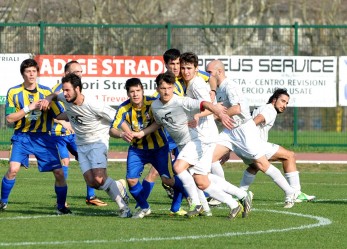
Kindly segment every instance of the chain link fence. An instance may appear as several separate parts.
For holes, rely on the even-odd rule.
[[[4,53],[61,54],[82,55],[120,55],[139,56],[160,55],[170,47],[179,48],[182,52],[191,51],[203,55],[249,55],[290,56],[296,55],[303,56],[343,56],[347,55],[347,25],[300,25],[296,23],[291,25],[174,25],[169,23],[164,25],[138,25],[52,24],[41,22],[36,24],[22,23],[0,23],[0,50]],[[270,141],[286,146],[292,145],[307,146],[347,146],[346,120],[347,116],[346,108],[342,107],[326,108],[298,108],[290,107],[284,114],[279,115],[274,127],[270,133]],[[4,120],[1,124],[2,130],[12,132],[3,125]],[[4,118],[4,106],[0,106],[0,112]],[[10,140],[0,139],[0,143],[5,144]]]

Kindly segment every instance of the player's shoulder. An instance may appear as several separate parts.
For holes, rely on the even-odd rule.
[[[209,80],[210,76],[210,74],[208,72],[199,70],[198,72],[198,76],[200,77],[206,82]]]

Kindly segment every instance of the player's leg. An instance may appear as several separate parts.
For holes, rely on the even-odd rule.
[[[232,196],[228,194],[221,189],[213,182],[209,180],[207,175],[201,174],[194,174],[194,179],[196,183],[199,188],[200,189],[207,193],[212,197],[223,203],[225,203],[230,209],[229,218],[232,219],[242,213],[243,209],[236,200],[232,198]]]
[[[301,185],[300,180],[299,173],[296,166],[296,162],[295,153],[292,151],[286,149],[281,146],[279,146],[277,151],[271,156],[270,160],[273,161],[281,161],[282,163],[283,168],[285,177],[291,187],[300,192],[299,196],[297,197],[296,202],[311,201],[315,199],[315,196],[308,195],[302,192],[301,191]]]
[[[151,210],[148,202],[147,201],[147,197],[144,196],[144,190],[142,185],[139,180],[144,169],[144,165],[149,162],[147,154],[145,150],[129,147],[127,159],[127,170],[126,177],[128,184],[130,193],[137,202],[138,210],[134,213],[133,218],[142,218],[150,214]]]

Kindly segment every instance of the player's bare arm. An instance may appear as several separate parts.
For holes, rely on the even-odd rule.
[[[256,125],[258,125],[262,123],[265,123],[265,117],[261,114],[259,114],[253,119]]]
[[[138,132],[133,132],[134,137],[140,139],[149,134],[159,129],[161,126],[155,122],[154,121],[151,125],[142,130]]]
[[[50,107],[51,102],[56,100],[57,98],[57,94],[55,93],[51,93],[53,94],[48,95],[46,98],[41,101],[41,109],[39,110],[44,110],[44,111],[49,109]]]
[[[10,124],[11,124],[21,119],[25,116],[30,112],[35,110],[39,110],[41,108],[42,100],[37,100],[39,101],[35,101],[16,112],[14,112],[6,116],[6,121]]]

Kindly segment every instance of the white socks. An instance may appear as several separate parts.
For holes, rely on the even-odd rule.
[[[211,173],[220,177],[224,179],[225,179],[224,171],[222,166],[219,161],[217,161],[211,164]]]
[[[281,171],[272,165],[271,164],[269,168],[265,173],[265,174],[272,178],[275,183],[284,191],[286,196],[293,194],[295,191],[288,183],[284,176],[282,175]]]
[[[226,204],[232,209],[236,208],[238,206],[238,202],[232,198],[232,196],[226,193],[219,188],[216,184],[211,181],[210,185],[204,190],[207,193],[212,197],[217,200]]]
[[[108,177],[105,182],[104,185],[100,186],[100,189],[105,190],[105,191],[113,201],[115,201],[118,205],[120,209],[123,209],[126,205],[126,204],[120,194],[117,184],[112,178]]]
[[[243,178],[241,180],[240,184],[240,188],[246,191],[248,190],[250,185],[252,184],[255,179],[256,175],[254,175],[250,173],[246,170],[245,170],[243,174]]]
[[[183,185],[183,186],[187,192],[188,196],[191,198],[192,202],[192,204],[199,205],[201,205],[198,194],[196,185],[194,179],[190,173],[186,170],[184,170],[184,171],[176,175],[182,181]]]
[[[293,188],[297,191],[301,191],[301,186],[299,177],[299,173],[298,171],[294,171],[294,172],[285,173],[285,177],[291,187]]]
[[[217,185],[217,187],[221,189],[228,194],[236,196],[239,199],[243,199],[246,195],[247,197],[247,192],[225,180],[215,175],[211,174],[208,175],[208,176],[211,182],[212,182]]]

